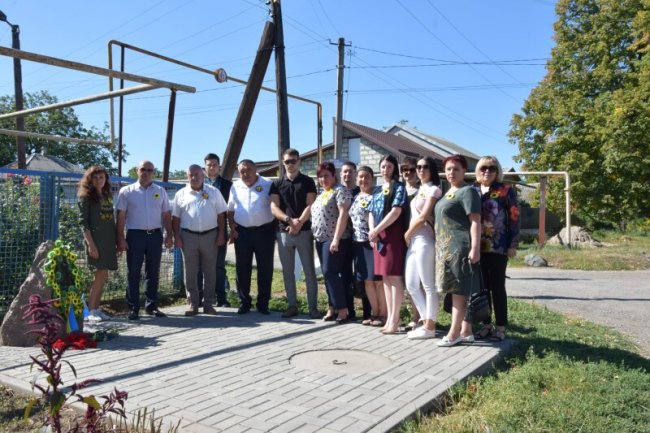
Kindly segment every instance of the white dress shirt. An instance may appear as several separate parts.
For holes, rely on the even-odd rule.
[[[185,229],[196,232],[202,232],[214,229],[218,226],[218,215],[227,211],[227,205],[222,195],[218,189],[205,183],[200,191],[194,191],[189,184],[177,192],[174,199],[172,207],[172,216],[179,218],[181,229]]]
[[[277,194],[277,189],[271,180],[259,175],[257,181],[249,187],[240,179],[234,182],[232,187],[228,204],[228,211],[234,213],[234,220],[237,225],[250,228],[260,226],[274,221],[274,217],[271,212],[270,203],[270,194]]]
[[[126,229],[147,230],[161,229],[163,224],[162,219],[162,213],[170,211],[170,204],[166,190],[162,187],[154,183],[145,188],[138,182],[122,187],[119,193],[116,207],[118,211],[126,212]]]

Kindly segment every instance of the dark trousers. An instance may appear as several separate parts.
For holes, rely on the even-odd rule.
[[[128,245],[127,256],[128,278],[128,287],[126,293],[126,300],[131,311],[138,311],[140,307],[139,300],[139,289],[140,285],[142,264],[145,263],[145,270],[144,274],[145,284],[145,309],[149,310],[153,310],[157,308],[157,303],[160,265],[163,245],[163,240],[162,231],[158,230],[149,234],[143,230],[128,230],[126,238]]]
[[[346,293],[342,274],[344,265],[348,255],[347,251],[351,248],[351,239],[347,239],[339,241],[339,251],[336,253],[331,253],[329,249],[332,241],[320,242],[316,240],[316,248],[325,282],[328,298],[329,305],[337,310],[348,308]]]
[[[226,290],[228,283],[225,266],[225,262],[227,250],[227,243],[217,248],[216,269],[216,284],[215,288],[216,300],[218,304],[226,303],[227,299]],[[199,297],[199,301],[203,299],[203,281],[204,277],[203,273],[200,269],[197,275],[197,284]]]
[[[345,255],[341,272],[346,303],[351,320],[355,318],[354,299],[354,274],[353,270],[354,254],[351,239],[346,240],[341,240],[340,245],[347,240],[348,244],[344,251],[342,247],[339,248]]]
[[[237,226],[238,238],[234,241],[235,249],[237,287],[242,306],[250,307],[252,303],[250,292],[253,256],[257,265],[257,282],[258,288],[257,309],[267,309],[271,294],[271,287],[273,272],[273,266],[276,225],[272,222],[267,224],[253,228],[248,228],[241,226]]]
[[[508,261],[507,255],[492,253],[481,253],[481,273],[484,287],[488,290],[491,307],[495,317],[496,326],[507,326],[508,321],[507,302],[507,297],[505,285],[506,269]],[[491,324],[491,318],[484,320],[484,324]]]

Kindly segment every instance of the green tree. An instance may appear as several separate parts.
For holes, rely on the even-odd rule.
[[[25,116],[25,131],[68,137],[92,139],[103,141],[109,141],[106,123],[101,131],[95,127],[86,128],[79,119],[73,108],[68,107]],[[114,174],[113,163],[117,161],[117,147],[108,148],[97,145],[71,143],[31,138],[26,138],[26,154],[39,153],[46,149],[48,154],[59,157],[69,162],[85,167],[97,164],[106,168]],[[6,135],[0,135],[0,166],[15,161],[15,137]],[[42,91],[34,93],[26,93],[24,97],[24,105],[26,109],[58,102],[57,98],[46,91]],[[0,114],[15,111],[14,97],[10,95],[0,96]],[[0,121],[0,128],[15,129],[15,119],[5,119]],[[123,151],[124,158],[129,154]]]
[[[568,171],[572,178],[572,212],[591,226],[615,225],[624,228],[630,221],[650,215],[650,203],[647,185],[650,173],[650,66],[647,52],[650,40],[649,0],[559,0],[556,7],[558,19],[554,26],[556,45],[547,64],[547,74],[526,100],[521,113],[513,116],[509,139],[520,148],[516,159],[527,170],[553,170]],[[562,216],[564,205],[564,193],[562,186],[549,189],[548,206]]]

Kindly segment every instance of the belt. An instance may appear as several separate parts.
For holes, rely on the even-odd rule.
[[[197,235],[201,235],[209,233],[214,231],[217,230],[218,227],[214,227],[214,228],[204,231],[195,231],[184,228],[181,228],[181,230],[187,232]]]
[[[161,232],[161,228],[154,228],[156,229],[151,229],[147,230],[143,229],[129,229],[129,231],[144,233],[149,235],[152,234]]]
[[[237,229],[243,229],[251,231],[261,229],[267,229],[265,228],[273,227],[275,222],[273,219],[271,222],[262,225],[256,226],[244,227],[246,226],[237,225]]]

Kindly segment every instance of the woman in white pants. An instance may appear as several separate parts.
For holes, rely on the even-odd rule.
[[[405,269],[406,286],[424,324],[407,333],[407,339],[423,339],[434,338],[438,307],[438,296],[435,286],[435,267],[433,261],[435,246],[433,216],[433,211],[435,203],[442,195],[439,176],[433,158],[429,157],[423,157],[417,162],[416,169],[421,185],[410,205],[410,220],[409,227],[404,236],[408,248]]]

